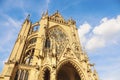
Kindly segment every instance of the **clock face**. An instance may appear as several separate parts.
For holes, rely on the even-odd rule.
[[[51,39],[55,40],[57,50],[56,50],[58,54],[61,53],[64,49],[67,43],[67,35],[62,31],[63,30],[58,27],[53,27],[55,28],[51,28],[49,31],[49,35]]]

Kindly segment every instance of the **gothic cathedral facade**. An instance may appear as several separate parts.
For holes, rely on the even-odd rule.
[[[39,21],[33,24],[32,23],[29,19],[29,15],[24,22],[20,31],[18,35],[18,37],[14,45],[14,47],[8,60],[5,64],[4,68],[0,76],[0,80],[99,80],[98,77],[96,70],[94,70],[91,68],[95,65],[91,64],[90,63],[88,57],[85,51],[83,51],[79,38],[78,33],[76,26],[76,22],[73,19],[65,20],[58,11],[51,15],[48,15],[48,12],[44,13]]]

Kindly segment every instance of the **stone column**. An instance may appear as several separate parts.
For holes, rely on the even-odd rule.
[[[56,80],[56,69],[53,69],[50,74],[50,80]]]

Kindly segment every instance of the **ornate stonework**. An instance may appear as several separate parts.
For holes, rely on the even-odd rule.
[[[0,80],[99,80],[98,77],[97,72],[90,67],[93,67],[95,65],[91,64],[90,63],[87,54],[82,49],[82,47],[79,40],[78,33],[76,26],[76,22],[72,19],[66,20],[62,17],[58,11],[52,15],[50,15],[49,17],[48,12],[44,13],[39,21],[33,24],[29,19],[30,16],[27,17],[23,24],[17,39],[15,43],[14,47],[8,60],[5,64],[4,68],[1,75],[0,76]]]

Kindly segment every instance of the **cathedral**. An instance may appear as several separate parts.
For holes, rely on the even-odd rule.
[[[95,69],[94,68],[94,64],[89,63],[89,59],[86,53],[81,46],[76,25],[76,22],[72,19],[65,20],[61,14],[57,11],[54,14],[50,15],[46,12],[42,14],[41,18],[38,22],[32,23],[29,18],[30,18],[30,15],[28,15],[24,22],[18,35],[17,39],[15,43],[12,51],[9,57],[7,63],[6,61],[2,72],[0,75],[0,80],[99,80],[98,75]]]

